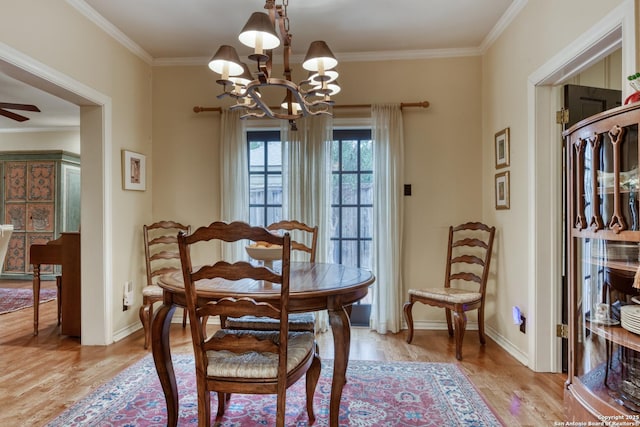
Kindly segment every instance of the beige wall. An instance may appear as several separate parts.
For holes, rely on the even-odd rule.
[[[113,319],[105,330],[118,332],[139,322],[137,309],[122,312],[123,283],[131,279],[140,289],[144,272],[141,242],[141,225],[151,217],[151,192],[122,191],[120,169],[120,153],[123,148],[147,154],[151,152],[151,69],[148,65],[84,17],[66,2],[54,1],[22,0],[22,1],[2,1],[2,12],[0,16],[0,40],[11,48],[84,86],[110,98],[112,107],[112,126],[101,133],[109,139],[110,151],[106,152],[113,169],[107,174],[112,192],[106,196],[112,201],[112,209],[105,214],[113,232],[108,236],[112,241],[113,252],[105,255],[113,260],[110,283],[83,283],[83,300],[104,301],[103,287],[113,300],[112,312],[105,316]],[[83,181],[99,182],[99,180],[87,179],[86,175],[100,171],[102,155],[97,147],[83,147]],[[102,237],[101,224],[83,224],[83,231],[91,229],[97,230],[97,239]],[[83,259],[83,263],[102,263],[102,259]],[[83,203],[91,200],[91,194],[83,193]],[[98,159],[96,164],[86,164],[85,158]],[[83,257],[100,256],[92,253],[83,253]],[[83,215],[91,210],[92,206],[83,208]],[[83,325],[83,330],[92,328],[90,324]],[[106,340],[110,340],[110,333],[105,332]],[[82,307],[90,312],[92,307]]]
[[[529,317],[538,309],[528,301],[531,272],[529,261],[531,257],[528,231],[532,208],[529,189],[534,187],[529,166],[528,132],[529,128],[527,81],[529,76],[620,4],[622,0],[571,0],[560,2],[549,0],[528,1],[526,6],[483,56],[482,72],[483,76],[482,86],[483,194],[483,216],[487,222],[495,224],[498,229],[494,265],[494,273],[489,288],[494,295],[494,309],[488,319],[488,327],[492,329],[507,342],[524,355],[531,355],[528,336],[521,334],[511,319],[511,307],[518,304]],[[494,207],[494,133],[505,127],[511,127],[511,210],[497,212]],[[539,311],[553,317],[553,307]]]

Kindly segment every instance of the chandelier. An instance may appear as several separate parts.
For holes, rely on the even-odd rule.
[[[247,57],[256,64],[255,77],[251,72],[248,66],[241,61],[234,47],[227,45],[220,46],[208,64],[209,68],[221,76],[216,82],[224,87],[224,92],[217,98],[232,97],[237,102],[230,109],[243,109],[242,119],[267,117],[275,119],[288,120],[292,130],[297,130],[295,120],[304,116],[331,115],[329,108],[334,104],[330,97],[339,92],[340,88],[336,81],[338,74],[334,69],[338,62],[325,41],[312,41],[301,67],[309,72],[307,79],[296,84],[292,81],[290,63],[292,36],[289,32],[289,19],[287,15],[288,0],[282,0],[282,4],[276,4],[276,0],[266,0],[265,8],[268,13],[254,12],[245,25],[238,37],[241,43],[255,50]],[[276,108],[269,107],[263,99],[260,88],[284,88],[285,95],[281,105]],[[272,77],[273,50],[283,45],[283,58],[284,78]]]

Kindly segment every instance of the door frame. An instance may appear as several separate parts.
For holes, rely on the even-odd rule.
[[[531,330],[528,343],[530,369],[540,372],[561,372],[561,339],[555,336],[556,325],[561,322],[562,216],[562,152],[556,148],[561,143],[560,128],[554,121],[555,113],[561,106],[560,85],[618,49],[622,47],[622,81],[626,81],[626,76],[635,73],[636,59],[635,20],[635,0],[624,0],[620,5],[573,42],[528,76],[527,84],[528,126],[528,172],[534,178],[529,181],[528,189],[530,209],[528,220],[528,242],[531,255],[529,260],[528,299],[534,310],[534,317],[529,323]],[[623,86],[623,100],[631,89]]]
[[[112,154],[112,103],[111,98],[1,42],[0,45],[0,71],[18,80],[80,106],[81,186],[81,254],[90,256],[81,256],[81,345],[106,345],[113,343],[113,323],[112,296],[107,285],[112,283]]]

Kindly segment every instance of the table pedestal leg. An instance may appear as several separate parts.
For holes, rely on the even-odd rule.
[[[155,313],[151,326],[152,346],[152,352],[157,372],[164,392],[167,409],[167,426],[173,427],[177,426],[178,420],[178,394],[175,374],[172,363],[169,340],[171,320],[176,307],[173,305],[167,305],[163,304]]]
[[[342,306],[336,309],[329,309],[329,322],[332,330],[334,342],[334,369],[332,383],[330,402],[330,426],[337,427],[340,409],[340,405],[343,387],[346,383],[346,373],[349,356],[350,346],[350,322],[348,314]]]

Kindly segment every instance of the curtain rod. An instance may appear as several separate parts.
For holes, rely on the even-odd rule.
[[[208,107],[194,106],[192,110],[196,113],[205,112],[221,112],[223,107]],[[345,105],[339,104],[333,106],[334,109],[367,108],[371,108],[371,104],[357,104]],[[416,107],[428,108],[430,104],[428,101],[423,101],[421,102],[405,103],[401,103],[400,106],[401,108]],[[271,107],[273,110],[279,107]]]

